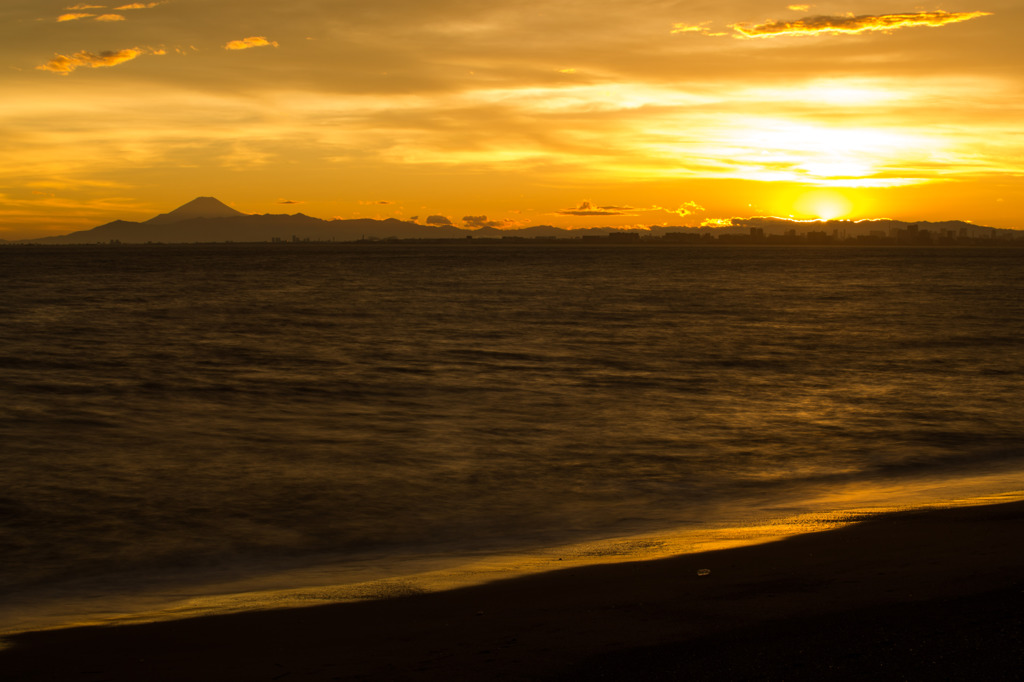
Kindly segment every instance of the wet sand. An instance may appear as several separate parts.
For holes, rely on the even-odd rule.
[[[578,567],[461,589],[378,601],[237,614],[141,625],[82,628],[18,635],[0,655],[0,677],[6,681],[269,680],[422,680],[1011,679],[1024,669],[1024,502],[1008,504],[888,515],[837,530],[799,536],[772,543],[650,561]]]

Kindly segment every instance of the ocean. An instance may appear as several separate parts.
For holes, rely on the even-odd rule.
[[[843,522],[882,510],[1024,498],[1024,248],[774,247],[475,242],[396,243],[4,247],[0,256],[0,632],[402,594],[582,562],[642,558]]]

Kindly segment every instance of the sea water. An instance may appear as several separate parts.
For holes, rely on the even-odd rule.
[[[470,242],[414,243],[8,247],[0,249],[0,599],[0,631],[203,608],[195,604],[265,605],[290,589],[321,587],[328,598],[418,589],[415,575],[487,574],[488,557],[535,557],[531,570],[559,556],[628,558],[679,549],[665,538],[703,530],[705,539],[778,518],[1021,496],[1024,485],[1024,249],[775,247]],[[375,580],[406,575],[399,588]],[[327,586],[362,585],[345,593]]]

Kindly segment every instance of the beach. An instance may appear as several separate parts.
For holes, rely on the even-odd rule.
[[[808,534],[759,545],[645,561],[577,567],[456,590],[355,603],[243,613],[138,625],[81,628],[21,634],[8,639],[0,657],[5,680],[235,680],[822,679],[973,678],[1010,679],[1024,666],[1024,504],[1016,503],[887,514],[836,530]]]

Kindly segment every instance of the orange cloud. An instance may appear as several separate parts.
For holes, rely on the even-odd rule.
[[[674,23],[671,33],[676,34],[691,32],[706,33],[708,29],[707,26],[710,22],[703,22],[702,24],[696,25],[691,25],[683,23]]]
[[[742,220],[738,218],[707,218],[702,221],[701,227],[709,227],[714,228],[729,227],[734,225],[734,221]]]
[[[705,211],[706,209],[693,201],[683,203],[679,208],[675,209],[664,208],[659,206],[654,206],[651,210],[664,212],[678,215],[678,216],[683,217],[694,214],[694,212],[701,211]]]
[[[110,22],[117,21],[124,21],[125,17],[121,15],[115,14],[104,14],[96,17],[96,21]]]
[[[85,13],[68,13],[70,14],[59,15],[56,21],[61,22],[72,21],[96,16],[95,14]]]
[[[630,212],[634,210],[630,207],[608,206],[593,206],[591,202],[587,201],[583,201],[578,207],[571,209],[563,209],[555,212],[560,215],[593,216],[632,215]]]
[[[462,218],[464,227],[472,229],[479,229],[487,227],[500,229],[515,225],[514,221],[504,220],[488,220],[486,215],[478,216],[465,216]]]
[[[159,2],[151,2],[149,3],[134,3],[117,7],[114,9],[117,10],[146,9],[153,8],[162,3]]]
[[[715,37],[730,35],[729,33],[725,32],[712,31],[710,27],[711,21],[706,21],[699,24],[674,23],[670,34],[697,33],[704,36]]]
[[[67,75],[80,67],[97,68],[114,66],[134,59],[143,54],[165,54],[164,50],[153,50],[135,47],[116,51],[105,51],[98,54],[85,51],[80,52],[70,56],[58,54],[48,63],[36,67],[36,69],[49,71],[63,75]]]
[[[813,16],[791,21],[775,21],[754,25],[740,23],[729,26],[744,38],[758,38],[788,36],[830,34],[854,34],[872,31],[889,31],[901,28],[922,26],[937,27],[993,14],[984,11],[953,13],[941,11],[877,15]]]
[[[91,5],[85,4],[78,4],[73,6],[65,8],[69,11],[77,11],[95,9],[102,9],[106,6]]]
[[[243,50],[257,47],[268,46],[278,47],[277,41],[269,41],[265,36],[253,36],[238,40],[232,40],[223,47],[228,50]]]

